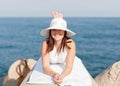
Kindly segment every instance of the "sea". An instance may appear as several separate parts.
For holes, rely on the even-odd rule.
[[[65,18],[68,24],[68,28],[76,33],[76,35],[72,37],[71,38],[75,41],[76,45],[76,56],[78,56],[82,61],[89,73],[94,77],[95,77],[109,67],[114,63],[118,61],[120,61],[120,17],[67,17]],[[40,56],[41,48],[42,41],[46,39],[46,37],[44,37],[40,36],[40,31],[48,27],[52,18],[46,17],[1,17],[0,20],[0,86],[2,86],[2,81],[3,77],[7,75],[8,70],[12,63],[20,59],[28,59],[32,58],[33,59],[38,60]]]

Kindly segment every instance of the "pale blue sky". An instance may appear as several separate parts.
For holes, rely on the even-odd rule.
[[[0,0],[0,17],[29,17],[33,16],[32,17],[51,16],[51,12],[54,10],[59,11],[57,12],[62,12],[65,16],[86,17],[120,17],[120,0]]]

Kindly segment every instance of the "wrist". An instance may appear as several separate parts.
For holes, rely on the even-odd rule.
[[[53,77],[59,73],[55,73],[51,76]]]
[[[63,78],[65,77],[65,74],[62,74],[60,75],[62,79]]]

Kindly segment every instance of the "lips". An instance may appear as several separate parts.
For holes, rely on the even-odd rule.
[[[55,33],[54,37],[58,37],[62,35],[56,34]]]
[[[62,36],[62,34],[58,33],[52,35],[56,36]]]

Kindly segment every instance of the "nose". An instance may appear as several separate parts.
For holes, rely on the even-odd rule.
[[[54,33],[59,33],[61,31],[57,30],[53,30]]]

